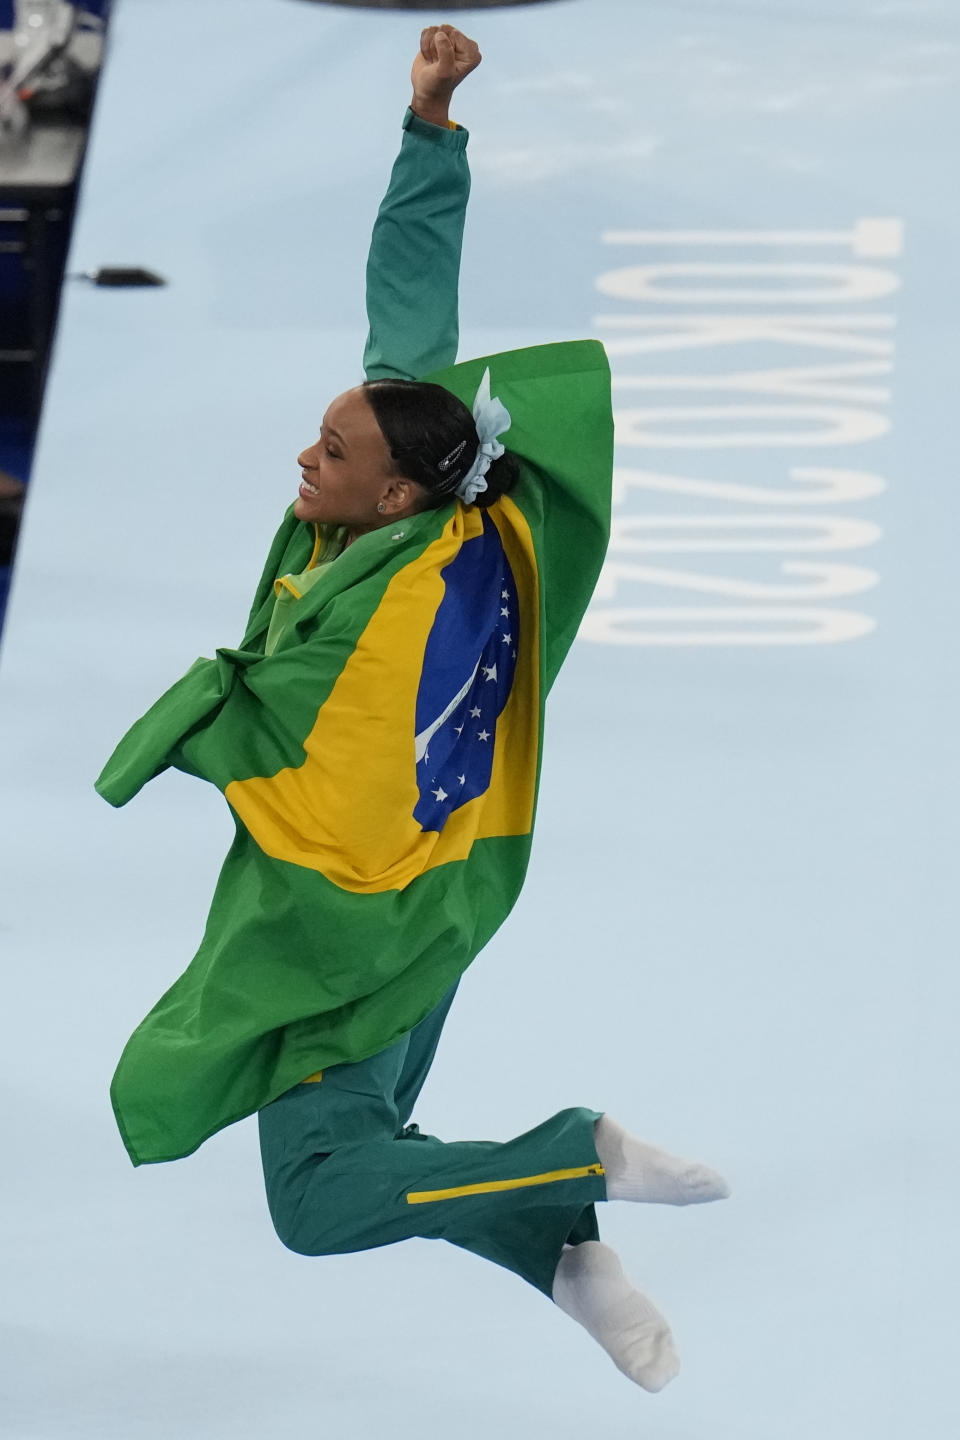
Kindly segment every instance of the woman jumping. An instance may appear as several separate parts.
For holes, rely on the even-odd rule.
[[[413,1237],[443,1238],[521,1275],[591,1333],[625,1374],[651,1392],[663,1388],[679,1367],[668,1324],[599,1238],[595,1202],[700,1203],[729,1194],[720,1175],[643,1143],[597,1110],[568,1108],[510,1142],[442,1142],[410,1122],[460,976],[507,916],[521,888],[529,857],[541,760],[545,697],[573,640],[599,573],[609,533],[612,449],[609,366],[598,341],[534,347],[456,365],[460,252],[468,193],[467,132],[448,119],[452,91],[481,61],[476,44],[449,25],[423,31],[399,156],[374,227],[367,272],[366,380],[329,402],[319,438],[300,453],[301,487],[273,542],[241,645],[197,662],[121,740],[96,787],[111,804],[122,805],[169,766],[213,782],[227,798],[237,825],[197,956],[129,1039],[111,1090],[120,1131],[135,1165],[181,1158],[225,1125],[258,1111],[268,1204],[280,1240],[310,1257],[366,1249]]]

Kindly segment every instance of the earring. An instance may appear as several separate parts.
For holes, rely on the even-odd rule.
[[[383,501],[379,501],[377,507],[379,513],[384,513],[386,509],[385,503]]]

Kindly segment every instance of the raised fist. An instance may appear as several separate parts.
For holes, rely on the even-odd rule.
[[[445,114],[453,91],[468,74],[480,64],[482,57],[476,43],[451,25],[425,27],[421,35],[420,50],[414,61],[411,75],[414,93],[413,109],[424,118],[431,119]]]

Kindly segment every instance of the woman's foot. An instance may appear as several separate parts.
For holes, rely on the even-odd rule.
[[[616,1366],[629,1378],[650,1392],[660,1391],[679,1371],[679,1361],[668,1324],[649,1298],[629,1283],[616,1252],[598,1241],[587,1241],[573,1247],[565,1247],[557,1267],[553,1288],[553,1298],[558,1307],[583,1326],[608,1353]]]
[[[606,1173],[607,1199],[679,1205],[707,1202],[727,1198],[731,1192],[724,1178],[707,1166],[682,1159],[650,1145],[631,1135],[605,1113],[594,1125],[594,1136],[598,1157]]]

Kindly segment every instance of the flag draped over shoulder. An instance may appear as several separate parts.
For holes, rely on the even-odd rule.
[[[241,647],[198,661],[123,738],[96,784],[109,803],[122,805],[170,765],[216,784],[232,807],[237,831],[219,879],[201,945],[191,964],[133,1033],[118,1064],[111,1093],[120,1130],[134,1164],[181,1158],[216,1132],[328,1065],[365,1059],[395,1041],[429,1012],[507,917],[524,882],[534,821],[546,694],[574,637],[596,581],[608,540],[613,438],[608,364],[600,342],[584,341],[521,350],[469,362],[430,377],[471,405],[485,369],[513,420],[506,442],[522,466],[517,488],[484,511],[455,502],[360,536],[297,603],[295,622],[269,657],[263,653],[277,576],[304,570],[314,545],[314,530],[288,513],[272,546]]]

